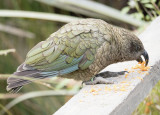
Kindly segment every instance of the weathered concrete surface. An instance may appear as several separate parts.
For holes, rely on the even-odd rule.
[[[141,39],[144,44],[145,49],[146,49],[149,54],[150,58],[149,64],[150,66],[154,65],[154,67],[150,70],[149,74],[144,73],[144,74],[138,72],[138,70],[133,70],[135,71],[128,74],[130,75],[126,78],[125,76],[121,76],[117,78],[110,78],[108,79],[115,80],[118,82],[116,84],[106,85],[102,85],[102,84],[94,86],[86,86],[76,95],[63,106],[54,114],[57,115],[109,115],[107,114],[116,115],[128,115],[132,113],[138,105],[148,94],[153,87],[160,79],[160,62],[157,61],[160,60],[160,17],[156,19],[151,23],[151,25],[138,37]],[[102,71],[105,71],[107,70],[112,71],[121,71],[127,68],[132,71],[131,67],[137,64],[136,60],[131,62],[127,62],[115,64],[109,66]]]

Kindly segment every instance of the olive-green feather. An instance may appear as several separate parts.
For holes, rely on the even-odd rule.
[[[27,58],[25,62],[27,64],[32,66],[36,68],[36,69],[49,71],[52,70],[59,70],[64,69],[73,65],[78,64],[78,67],[83,70],[89,67],[94,61],[95,55],[98,48],[100,47],[99,44],[101,44],[105,41],[102,40],[98,41],[98,38],[94,38],[94,36],[97,37],[97,35],[92,35],[92,29],[95,33],[97,30],[98,29],[95,29],[90,26],[88,26],[88,29],[85,29],[85,27],[81,25],[75,25],[71,27],[71,28],[67,26],[62,27],[61,29],[50,36],[47,40],[40,43],[36,46],[27,54]]]
[[[92,60],[88,60],[87,58],[87,54],[84,54],[84,55],[78,66],[81,70],[87,69],[93,62],[94,61],[94,57]]]
[[[82,65],[83,64],[79,65],[79,66],[81,70],[85,70],[86,69],[92,64],[94,60],[90,60],[92,61],[88,60]]]
[[[53,52],[54,53],[49,56],[45,58],[47,59],[45,60],[49,61],[47,62],[50,63],[57,59],[62,52],[62,50],[58,49],[57,50]]]
[[[74,58],[75,57],[72,57],[68,56],[69,57],[66,57],[65,61],[67,62],[65,63],[69,63],[68,64],[72,62]]]
[[[38,53],[38,54],[31,57],[28,57],[25,62],[25,63],[30,65],[35,64],[39,61],[43,59],[44,58],[42,54],[43,53]]]

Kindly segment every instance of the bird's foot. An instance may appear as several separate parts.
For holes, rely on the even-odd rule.
[[[87,85],[91,85],[102,84],[114,84],[116,82],[114,81],[108,80],[104,78],[99,76],[100,77],[94,77],[93,80],[87,81],[82,82]]]
[[[90,85],[103,84],[113,84],[117,82],[112,80],[108,80],[105,78],[114,77],[118,77],[120,75],[124,75],[127,71],[116,72],[112,72],[106,71],[107,72],[103,72],[96,75],[89,81],[83,81],[82,84],[85,83],[86,85]]]
[[[113,77],[118,77],[120,75],[125,75],[123,74],[128,73],[128,71],[124,71],[116,72],[105,71],[105,72],[100,73],[95,76],[98,77],[108,78]]]

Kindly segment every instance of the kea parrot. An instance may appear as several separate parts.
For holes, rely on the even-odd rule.
[[[148,54],[144,48],[142,43],[138,37],[129,31],[125,29],[111,25],[100,19],[81,19],[69,23],[63,26],[57,31],[50,35],[49,38],[44,41],[42,41],[32,48],[28,53],[24,62],[17,69],[13,74],[15,76],[20,76],[18,77],[13,77],[12,75],[8,78],[7,83],[8,83],[7,90],[15,93],[19,91],[23,86],[32,82],[33,81],[20,78],[23,76],[30,78],[34,80],[42,79],[56,76],[65,78],[69,78],[82,81],[86,84],[96,84],[101,83],[99,84],[113,83],[105,78],[111,77],[115,77],[121,75],[125,73],[125,71],[119,72],[111,72],[107,71],[99,74],[100,71],[109,65],[114,63],[133,60],[138,60],[136,61],[141,62],[144,60],[140,57],[143,56],[146,62],[146,66],[148,64],[149,58]]]

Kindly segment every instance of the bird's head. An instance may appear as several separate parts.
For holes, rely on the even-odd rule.
[[[125,45],[126,46],[122,46],[124,49],[123,56],[124,60],[135,60],[139,62],[143,62],[143,59],[144,58],[146,60],[144,60],[146,63],[145,67],[146,66],[148,65],[149,57],[147,51],[145,50],[143,45],[140,39],[135,35],[131,33],[127,33],[127,35],[125,35],[125,37],[124,41],[126,42]],[[141,57],[143,56],[143,58]]]

